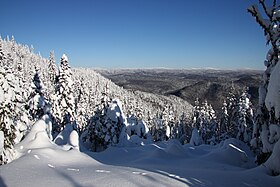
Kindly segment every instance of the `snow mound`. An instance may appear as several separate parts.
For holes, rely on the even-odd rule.
[[[186,157],[187,152],[186,151],[179,141],[175,139],[174,140],[170,140],[168,144],[166,149],[165,150],[166,153],[173,156],[178,157]]]
[[[190,144],[194,146],[197,146],[202,144],[202,140],[200,134],[199,136],[199,132],[197,128],[194,128],[192,132],[191,141],[190,139]]]
[[[73,130],[73,126],[70,124],[66,124],[65,128],[58,134],[54,141],[57,145],[66,145],[68,142],[70,135]]]
[[[75,149],[79,149],[79,136],[76,130],[74,130],[70,133],[69,137],[68,144],[74,148]]]
[[[212,151],[208,154],[204,156],[206,158],[205,159],[220,163],[223,163],[229,165],[246,168],[250,168],[254,166],[255,166],[254,161],[250,159],[252,154],[250,150],[246,144],[236,139],[231,138],[233,139],[228,139],[216,146],[218,147]]]
[[[33,126],[31,130],[21,143],[20,143],[15,147],[19,147],[19,150],[33,149],[49,147],[52,147],[52,142],[49,137],[47,132],[48,124],[43,120],[38,120]]]
[[[57,145],[61,146],[64,150],[69,150],[74,149],[79,150],[79,136],[76,130],[73,129],[73,125],[71,124],[67,124],[65,127],[58,135],[55,139],[54,141]]]
[[[278,140],[278,141],[274,146],[272,154],[269,158],[264,165],[271,170],[270,172],[278,173],[279,175],[280,171],[280,156],[279,158],[280,152],[280,140]]]

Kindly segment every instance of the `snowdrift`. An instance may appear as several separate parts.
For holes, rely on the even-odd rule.
[[[39,120],[33,127],[31,131],[25,139],[16,147],[18,154],[18,159],[6,165],[0,166],[0,186],[26,186],[30,187],[37,186],[71,186],[75,187],[90,186],[138,186],[210,186],[279,186],[280,182],[280,176],[273,177],[266,173],[264,166],[256,167],[253,163],[253,157],[247,145],[235,139],[229,139],[218,145],[214,146],[203,145],[199,146],[193,146],[189,144],[183,146],[176,140],[167,141],[156,144],[146,144],[130,146],[114,147],[110,147],[102,152],[81,152],[76,149],[65,149],[65,145],[72,145],[74,147],[78,144],[76,131],[69,132],[67,142],[64,135],[63,139],[65,144],[60,146],[52,142],[49,137],[47,131],[47,123],[43,120]]]

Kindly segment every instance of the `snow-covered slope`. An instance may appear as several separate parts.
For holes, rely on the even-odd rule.
[[[75,149],[66,150],[50,141],[46,130],[47,126],[43,120],[39,120],[24,141],[17,145],[17,149],[19,158],[11,163],[0,167],[0,186],[7,186],[11,187],[16,186],[26,186],[31,187],[36,186],[71,186],[75,187],[82,186],[130,186],[213,186],[279,186],[280,182],[280,176],[274,177],[266,174],[266,170],[263,166],[255,167],[253,161],[252,154],[247,146],[243,143],[234,139],[230,139],[216,146],[208,146],[204,145],[196,147],[189,144],[182,146],[179,142],[174,140],[157,144],[152,144],[140,146],[126,147],[111,147],[103,152],[98,153],[88,152],[80,152]]]

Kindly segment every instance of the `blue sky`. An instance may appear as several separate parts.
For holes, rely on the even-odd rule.
[[[249,5],[256,4],[258,0],[80,0],[41,0],[1,0],[0,15],[1,19],[0,33],[2,37],[14,35],[17,42],[34,46],[35,50],[48,58],[50,50],[54,50],[57,63],[63,52],[67,54],[71,66],[78,67],[125,68],[150,68],[154,67],[177,68],[203,68],[207,67],[229,69],[249,68],[258,69],[264,69],[263,61],[265,57],[267,49],[262,31],[246,10]]]

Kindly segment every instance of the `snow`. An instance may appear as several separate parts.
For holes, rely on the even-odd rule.
[[[138,146],[128,147],[110,147],[102,152],[80,152],[75,149],[66,150],[61,146],[54,144],[49,138],[46,130],[48,126],[44,120],[39,120],[33,127],[31,131],[23,141],[15,147],[19,158],[8,164],[0,167],[0,186],[27,186],[31,187],[36,186],[73,186],[77,187],[88,186],[127,186],[131,187],[142,186],[235,186],[279,186],[280,182],[280,176],[273,177],[269,175],[267,169],[264,165],[256,167],[253,162],[253,155],[247,145],[236,139],[229,139],[215,146],[206,145],[194,146],[190,144],[182,145],[176,140],[165,141],[155,144],[143,144]],[[69,136],[68,143],[74,146],[78,145],[77,132],[72,130]],[[274,148],[274,152],[280,151],[279,141]],[[277,160],[279,164],[279,157],[272,162],[268,161],[266,165],[274,164]],[[70,127],[67,128],[70,132]]]
[[[192,134],[190,142],[191,145],[196,146],[202,144],[202,140],[200,134],[199,136],[199,132],[197,128],[194,128],[192,132]]]
[[[68,61],[68,58],[66,54],[63,54],[61,58],[62,61]]]
[[[78,150],[79,150],[79,136],[76,130],[74,130],[70,133],[69,138],[68,144],[72,146],[74,148]]]
[[[278,120],[280,116],[280,83],[279,85],[280,77],[280,63],[277,63],[272,72],[270,77],[270,81],[268,87],[267,95],[265,101],[266,107],[267,107],[269,111],[273,108],[275,109],[275,116]]]
[[[0,155],[1,155],[4,149],[4,132],[2,131],[0,131]]]
[[[278,173],[279,175],[280,171],[280,156],[279,158],[280,152],[280,142],[278,139],[278,141],[274,146],[274,148],[272,154],[269,158],[264,165],[271,171],[267,171],[269,172],[273,171]]]

